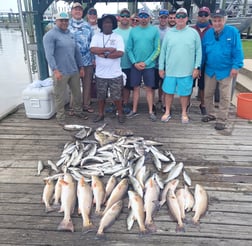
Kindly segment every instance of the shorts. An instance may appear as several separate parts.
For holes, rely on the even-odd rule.
[[[163,83],[162,88],[163,91],[167,94],[176,94],[180,96],[187,96],[191,95],[192,90],[193,80],[192,76],[180,77],[172,77],[166,76]]]
[[[115,101],[116,100],[121,100],[122,98],[123,81],[123,77],[122,75],[120,76],[115,78],[111,78],[107,79],[108,78],[102,78],[96,77],[97,96],[97,99],[100,100],[105,100],[107,97],[108,88],[110,91],[110,96],[111,100]]]
[[[122,72],[125,73],[127,77],[125,86],[123,87],[129,90],[133,90],[133,88],[130,84],[130,76],[131,78],[130,73],[131,69],[122,69]]]
[[[131,82],[131,86],[133,87],[140,86],[143,78],[144,85],[145,85],[148,87],[154,87],[155,85],[155,68],[151,68],[142,70],[140,71],[135,68],[134,65],[132,65],[130,77]]]
[[[198,87],[200,90],[204,90],[205,84],[204,82],[205,78],[204,79],[205,75],[204,77],[205,73],[205,71],[204,67],[201,71],[201,75],[199,79],[198,80]],[[195,87],[196,81],[196,79],[194,79],[193,83],[193,87]]]
[[[163,80],[164,79],[159,76],[159,69],[155,69],[155,85],[152,89],[156,90],[157,89],[162,88]]]

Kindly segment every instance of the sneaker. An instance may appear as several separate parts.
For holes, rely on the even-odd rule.
[[[123,110],[124,114],[129,114],[131,110],[129,106],[126,104],[123,105]]]
[[[138,113],[136,112],[131,111],[126,115],[128,118],[132,118],[138,115]]]
[[[118,122],[121,124],[125,122],[125,119],[124,115],[118,115]]]
[[[201,111],[201,113],[202,115],[206,115],[207,114],[205,106],[202,106],[200,103],[199,107]]]
[[[157,118],[155,114],[156,113],[151,112],[153,113],[149,113],[149,117],[152,122],[153,120],[153,122],[157,120]]]
[[[85,120],[89,119],[88,118],[88,116],[82,112],[74,112],[74,116],[81,118]]]
[[[186,109],[186,111],[188,114],[190,109],[192,105],[192,104],[193,103],[189,102]]]
[[[108,113],[114,113],[116,110],[116,108],[114,104],[112,103],[111,102],[110,106],[105,109],[105,112]]]
[[[218,121],[215,125],[215,129],[218,130],[222,130],[226,129],[226,125],[224,123],[220,123]]]
[[[63,119],[57,119],[57,121],[58,125],[63,126],[66,124],[65,120]]]

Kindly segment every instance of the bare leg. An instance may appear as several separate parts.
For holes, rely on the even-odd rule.
[[[98,113],[101,117],[102,116],[104,115],[105,101],[106,100],[99,100],[98,103]]]
[[[165,104],[166,110],[164,115],[166,116],[170,115],[170,109],[174,98],[174,94],[168,94],[164,93]]]
[[[187,114],[186,110],[189,100],[189,96],[180,96],[180,101],[182,109],[182,116],[187,116]]]
[[[135,88],[134,86],[133,95],[133,112],[137,112],[137,110],[140,94],[140,86],[136,86]]]
[[[153,91],[154,91],[151,87],[147,87],[146,85],[145,89],[146,93],[146,97],[148,106],[149,113],[152,113],[153,111],[153,98],[154,94]]]

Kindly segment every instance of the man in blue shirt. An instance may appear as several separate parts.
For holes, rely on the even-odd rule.
[[[88,117],[82,113],[81,101],[80,78],[84,76],[84,69],[82,60],[79,48],[76,43],[72,35],[68,29],[69,17],[67,13],[61,11],[56,17],[56,23],[55,27],[46,33],[43,38],[43,42],[45,51],[46,58],[49,66],[53,73],[53,82],[55,99],[56,111],[57,112],[56,117],[58,124],[63,125],[65,124],[65,112],[64,108],[65,98],[64,99],[66,89],[68,84],[70,88],[73,98],[73,103],[74,115],[87,119]]]
[[[225,25],[227,17],[225,10],[221,9],[216,9],[212,15],[212,24],[213,28],[209,29],[204,36],[202,45],[203,49],[203,64],[205,64],[205,104],[208,115],[204,116],[202,119],[203,122],[216,121],[215,126],[215,130],[225,130],[227,121],[230,103],[230,99],[232,84],[232,79],[237,75],[239,70],[243,65],[243,57],[244,59],[240,36],[238,30],[234,27],[227,25]],[[213,98],[217,82],[219,82],[220,100],[219,109],[216,115],[214,111]]]

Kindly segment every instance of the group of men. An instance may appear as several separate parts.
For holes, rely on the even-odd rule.
[[[151,16],[145,9],[141,9],[135,18],[134,27],[131,22],[131,16],[128,9],[121,9],[118,21],[114,15],[106,14],[92,24],[86,22],[82,19],[83,11],[82,5],[78,3],[73,3],[71,13],[72,17],[69,22],[67,13],[60,13],[56,19],[56,26],[44,36],[44,44],[46,57],[49,65],[53,72],[57,113],[56,117],[59,123],[63,124],[65,119],[64,112],[64,90],[67,83],[70,87],[73,99],[73,114],[87,119],[83,110],[92,114],[93,110],[90,106],[90,87],[93,74],[93,68],[95,63],[95,74],[97,89],[98,112],[93,121],[98,122],[104,120],[106,98],[108,94],[116,107],[118,122],[122,124],[125,120],[124,107],[129,104],[130,92],[133,91],[133,107],[126,115],[127,119],[138,115],[138,106],[141,84],[144,83],[148,110],[148,116],[151,121],[157,120],[154,104],[154,95],[155,89],[159,89],[159,100],[163,101],[164,113],[161,118],[161,122],[168,122],[172,117],[171,110],[174,94],[179,95],[181,106],[181,121],[184,125],[189,122],[188,111],[193,84],[198,79],[200,102],[200,110],[203,115],[202,122],[216,121],[215,128],[222,131],[226,126],[231,95],[232,78],[237,75],[238,71],[243,65],[243,55],[240,37],[238,31],[233,27],[225,25],[226,19],[226,12],[219,8],[212,13],[212,27],[209,22],[210,10],[206,7],[199,8],[197,24],[192,28],[188,26],[188,14],[186,8],[180,8],[176,11],[163,9],[159,11],[159,27],[150,24]],[[217,81],[219,82],[220,96],[219,110],[216,116],[213,110],[213,97]],[[88,11],[88,19],[98,13],[93,8]],[[81,99],[80,78],[82,78],[83,97]]]

